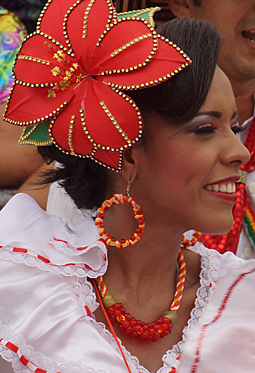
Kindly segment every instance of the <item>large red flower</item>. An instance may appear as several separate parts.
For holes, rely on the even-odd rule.
[[[157,35],[150,23],[138,17],[126,17],[119,19],[110,0],[72,0],[50,0],[44,8],[38,22],[37,31],[25,41],[16,60],[15,73],[15,83],[4,118],[10,123],[27,126],[37,125],[51,118],[49,132],[52,142],[63,151],[81,157],[89,157],[110,168],[121,170],[122,151],[135,143],[141,137],[143,122],[138,106],[123,91],[138,89],[158,84],[179,72],[190,63],[189,58],[174,44]]]

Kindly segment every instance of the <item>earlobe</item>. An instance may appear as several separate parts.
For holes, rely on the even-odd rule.
[[[174,15],[174,16],[178,18],[183,17],[189,18],[191,17],[190,6],[190,1],[188,0],[167,0],[169,8]]]

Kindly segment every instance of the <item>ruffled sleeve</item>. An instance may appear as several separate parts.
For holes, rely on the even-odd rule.
[[[57,217],[48,214],[41,210],[33,199],[25,195],[16,195],[6,206],[0,214],[0,242],[1,246],[0,261],[1,274],[0,289],[0,353],[6,361],[11,361],[15,372],[56,373],[119,373],[126,370],[124,363],[114,339],[110,334],[102,331],[103,326],[94,320],[93,313],[98,305],[90,283],[85,276],[94,276],[105,271],[107,266],[106,247],[100,240],[92,218],[88,217],[73,231]]]
[[[98,230],[95,226],[92,218],[88,216],[77,226],[73,230],[58,217],[49,214],[43,211],[32,198],[24,194],[17,194],[4,208],[0,214],[0,257],[5,260],[10,260],[19,263],[23,262],[30,266],[36,266],[44,270],[69,276],[74,275],[81,277],[96,277],[105,273],[107,266],[107,249],[105,244],[98,234]]]
[[[6,360],[11,361],[15,372],[62,373],[97,373],[117,373],[125,371],[124,362],[112,339],[112,345],[100,332],[91,314],[97,306],[96,300],[87,289],[89,283],[83,283],[84,279],[77,279],[40,270],[36,267],[29,267],[22,263],[13,263],[9,261],[1,261],[0,301],[0,353]]]

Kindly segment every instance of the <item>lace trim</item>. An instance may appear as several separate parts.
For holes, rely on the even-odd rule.
[[[79,264],[71,263],[63,265],[57,265],[51,262],[46,258],[39,258],[36,253],[32,252],[32,250],[28,250],[24,249],[24,251],[27,251],[28,253],[20,251],[13,251],[16,250],[23,250],[8,246],[2,247],[0,245],[0,258],[4,260],[11,261],[17,263],[23,263],[29,266],[36,267],[44,271],[48,271],[57,274],[61,274],[65,276],[71,276],[84,277],[88,276],[93,278],[104,274],[107,268],[107,260],[102,258],[102,262],[104,263],[99,270],[94,270],[90,267],[86,268],[86,264],[81,263]],[[104,244],[101,244],[103,246],[99,249],[104,249]]]
[[[73,287],[74,294],[78,297],[80,306],[85,309],[87,315],[93,317],[95,316],[92,314],[99,306],[99,304],[96,299],[96,296],[93,290],[92,284],[88,281],[84,279],[72,278],[71,279],[71,280]],[[88,311],[89,308],[89,313]]]
[[[182,347],[186,340],[186,335],[188,330],[197,324],[202,314],[203,309],[215,288],[218,277],[219,261],[219,253],[213,250],[209,250],[200,243],[198,243],[191,250],[201,255],[200,287],[197,291],[197,296],[195,301],[195,305],[191,312],[190,318],[187,325],[183,330],[182,340],[175,345],[163,355],[162,359],[163,365],[156,373],[168,373],[173,367],[178,368],[180,361],[180,356],[183,349]],[[92,323],[97,330],[116,351],[120,351],[113,336],[103,323],[96,321],[94,316],[92,313]],[[137,357],[132,355],[122,344],[121,340],[119,340],[121,346],[126,356],[128,363],[133,364],[139,373],[150,373],[145,367],[141,366]],[[84,285],[88,285],[83,288],[82,296],[86,299],[94,293],[91,285],[85,278],[82,281]],[[98,307],[100,305],[95,301],[94,306]]]

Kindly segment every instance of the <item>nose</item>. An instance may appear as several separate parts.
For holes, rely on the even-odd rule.
[[[225,149],[222,155],[222,162],[225,164],[231,164],[235,165],[239,168],[250,160],[251,156],[250,152],[248,150],[242,143],[236,135],[230,130],[231,132],[227,139],[226,137],[225,140]]]

